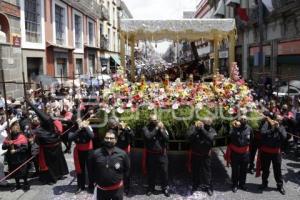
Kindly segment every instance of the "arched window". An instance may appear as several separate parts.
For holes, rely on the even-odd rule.
[[[6,42],[9,43],[10,41],[10,30],[8,18],[4,14],[0,13],[0,25],[1,27],[0,31],[5,33],[6,37]]]

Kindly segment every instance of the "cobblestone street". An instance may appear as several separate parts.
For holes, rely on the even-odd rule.
[[[184,199],[193,200],[210,199],[227,200],[234,199],[239,200],[243,199],[247,200],[260,199],[269,200],[284,199],[294,200],[300,198],[300,175],[296,173],[300,168],[299,160],[293,160],[289,158],[283,159],[283,172],[285,183],[285,188],[287,192],[287,195],[283,196],[278,192],[276,190],[276,184],[272,172],[269,179],[270,183],[269,184],[270,188],[264,192],[260,192],[257,188],[260,183],[260,178],[255,178],[254,175],[248,174],[247,181],[248,191],[246,192],[240,190],[235,194],[231,192],[230,175],[231,173],[229,168],[224,167],[223,156],[222,151],[215,149],[216,154],[213,158],[213,179],[215,192],[213,196],[209,197],[205,192],[197,192],[191,195],[191,188],[189,180],[189,176],[185,172],[183,173],[171,172],[177,170],[170,170],[170,186],[172,194],[170,198],[179,200]],[[67,178],[52,186],[46,185],[42,185],[35,179],[30,181],[31,185],[31,190],[25,193],[21,190],[11,193],[9,189],[1,188],[0,199],[3,200],[10,200],[14,199],[23,200],[46,200],[50,199],[55,200],[91,200],[93,196],[84,192],[78,195],[74,195],[76,188],[76,179],[74,176],[73,160],[71,155],[67,154],[66,156],[71,173]],[[128,197],[123,198],[135,200],[142,199],[148,200],[146,199],[165,199],[164,195],[159,193],[159,187],[157,194],[153,195],[149,197],[145,195],[146,189],[146,179],[139,175],[135,174],[133,176],[131,195]],[[170,167],[175,166],[170,158]]]

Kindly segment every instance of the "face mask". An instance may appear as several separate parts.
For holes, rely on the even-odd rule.
[[[204,124],[204,127],[207,131],[210,127],[210,125],[206,124]]]
[[[243,126],[247,125],[246,124],[246,121],[243,121],[242,119],[241,124]]]
[[[150,121],[150,125],[152,126],[156,126],[157,125],[157,121]]]
[[[115,145],[113,142],[105,141],[104,142],[104,146],[109,149],[113,148]]]

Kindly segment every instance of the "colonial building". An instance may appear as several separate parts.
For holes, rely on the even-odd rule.
[[[44,74],[55,77],[59,80],[63,79],[72,78],[77,75],[84,74],[95,77],[101,73],[104,66],[116,65],[120,65],[119,56],[119,13],[121,9],[121,4],[120,0],[80,0],[76,1],[70,0],[28,0],[24,1],[20,1],[20,15],[22,58],[23,67],[25,72],[26,80],[31,81],[35,80],[36,76]]]
[[[93,75],[97,73],[99,68],[100,63],[98,58],[100,49],[98,33],[99,25],[99,21],[103,19],[101,9],[101,5],[95,0],[83,0],[79,1],[63,0],[27,0],[21,2],[21,22],[23,61],[23,65],[26,70],[26,76],[29,81],[34,79],[36,75],[45,74],[56,77],[72,78],[74,74],[88,74]]]
[[[236,18],[238,38],[236,46],[236,58],[241,72],[245,78],[257,79],[263,76],[273,78],[277,77],[282,80],[300,79],[300,53],[299,46],[300,42],[299,38],[300,32],[300,1],[292,0],[204,0],[200,0],[195,17],[200,18],[208,17],[209,18]],[[229,65],[226,58],[228,54],[226,43],[219,46],[221,65]],[[262,17],[261,24],[259,19],[260,13]],[[262,53],[260,53],[260,45],[262,45]],[[259,8],[260,1],[262,6]]]
[[[23,96],[22,76],[21,53],[21,47],[20,49],[21,41],[20,16],[20,9],[18,0],[0,0],[0,83],[1,81],[0,88],[3,97],[3,90],[4,82],[17,81],[14,83],[5,83],[6,88],[7,96],[18,97]]]
[[[107,70],[105,71],[109,73],[111,71],[111,67],[115,69],[116,66],[120,65],[120,61],[119,54],[120,51],[119,46],[120,48],[119,42],[120,44],[119,37],[119,22],[121,6],[121,1],[119,0],[100,0],[101,4],[107,9],[108,13],[108,19],[104,21],[100,22],[100,39],[102,43],[101,50],[101,60],[102,66]]]

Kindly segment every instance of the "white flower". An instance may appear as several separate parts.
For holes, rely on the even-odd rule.
[[[173,110],[177,110],[179,108],[179,104],[177,102],[173,104],[172,107]]]
[[[231,107],[228,111],[229,114],[233,114],[234,113],[234,109],[232,108]]]
[[[153,110],[155,107],[156,106],[152,103],[150,103],[148,107],[148,110]]]
[[[203,104],[201,103],[197,103],[196,105],[196,109],[202,110],[201,109],[203,108]]]
[[[108,115],[111,111],[111,109],[109,108],[105,108],[105,111]]]
[[[121,114],[124,113],[124,109],[123,109],[120,107],[118,107],[117,110],[117,112]]]
[[[126,107],[130,108],[132,105],[131,101],[130,103],[129,101],[126,105]]]

